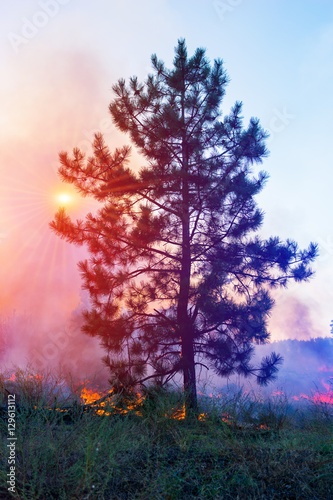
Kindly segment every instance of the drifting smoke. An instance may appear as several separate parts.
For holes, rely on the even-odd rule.
[[[324,333],[314,322],[312,308],[305,302],[303,302],[296,297],[290,297],[286,299],[279,297],[273,311],[269,326],[273,341],[267,344],[256,346],[253,361],[253,366],[259,366],[263,357],[270,355],[273,351],[280,354],[284,361],[278,372],[276,380],[268,384],[266,388],[259,388],[253,378],[246,378],[238,376],[232,376],[226,381],[222,380],[211,374],[211,370],[202,376],[202,386],[206,388],[211,386],[218,392],[230,392],[237,391],[242,387],[247,391],[262,392],[266,395],[283,391],[286,395],[291,396],[305,394],[310,394],[317,391],[327,392],[333,382],[333,338],[325,336],[329,331],[329,325]],[[333,398],[333,390],[329,389],[330,398]]]
[[[270,324],[270,329],[273,333],[272,337],[275,340],[286,340],[290,339],[303,340],[308,340],[323,336],[323,333],[315,318],[313,317],[316,310],[316,306],[315,302],[310,305],[306,301],[302,301],[295,296],[290,296],[290,290],[283,290],[284,293],[277,294],[276,303],[273,309]]]
[[[2,318],[0,324],[0,361],[8,370],[12,367],[18,367],[24,369],[28,364],[35,373],[43,373],[50,370],[60,370],[71,375],[75,380],[93,379],[104,383],[107,379],[107,371],[100,360],[104,353],[100,347],[97,340],[86,335],[81,332],[82,321],[82,312],[87,306],[86,297],[82,294],[83,301],[71,314],[66,323],[54,323],[51,329],[46,327],[41,320],[26,314],[19,315],[15,311],[9,318]]]
[[[333,339],[329,338],[316,338],[307,341],[301,340],[286,340],[272,343],[268,345],[258,346],[256,356],[257,358],[267,355],[272,351],[280,353],[284,359],[283,365],[279,371],[278,378],[274,385],[276,387],[283,388],[286,393],[291,394],[305,394],[317,389],[324,389],[326,384],[333,376]]]
[[[108,373],[101,360],[105,353],[96,340],[82,333],[81,328],[83,322],[82,311],[90,306],[87,292],[80,292],[81,302],[71,313],[65,322],[62,316],[57,323],[52,317],[52,324],[44,319],[25,314],[14,313],[9,317],[0,319],[0,362],[8,368],[15,365],[23,368],[29,364],[33,366],[37,373],[52,369],[56,370],[61,366],[64,371],[71,374],[73,378],[83,380],[92,377],[100,383],[104,385],[108,377]],[[309,394],[317,389],[324,390],[333,378],[333,339],[320,337],[306,340],[289,339],[256,346],[254,364],[258,365],[263,356],[267,356],[273,351],[282,354],[284,362],[278,373],[278,379],[267,387],[268,394],[281,389],[287,394],[292,395]],[[259,390],[256,384],[250,379],[231,378],[227,385],[223,379],[215,377],[209,378],[209,370],[206,386],[222,387],[223,391],[240,385],[247,389]],[[290,323],[291,327],[304,321],[296,318]],[[298,306],[294,313],[306,310]]]
[[[48,53],[40,46],[32,56],[28,50],[24,58],[12,58],[8,76],[12,86],[21,90],[10,94],[3,92],[9,100],[8,105],[2,110],[5,126],[0,141],[0,259],[0,360],[3,367],[34,365],[37,372],[47,369],[56,369],[60,365],[74,376],[85,377],[87,373],[98,373],[104,368],[100,358],[104,355],[96,340],[81,333],[81,310],[86,308],[86,298],[80,295],[81,280],[77,267],[77,262],[88,257],[86,249],[74,247],[57,237],[48,227],[60,205],[54,194],[64,186],[57,175],[59,150],[71,151],[77,145],[86,152],[93,138],[93,132],[109,133],[110,120],[107,109],[110,98],[110,82],[115,81],[114,75],[107,73],[98,59],[77,50],[63,52],[62,48]],[[74,219],[83,217],[96,206],[88,199],[80,199],[75,207],[69,206],[67,211]],[[24,87],[20,84],[22,74],[26,75]]]

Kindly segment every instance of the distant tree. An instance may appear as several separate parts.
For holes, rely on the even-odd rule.
[[[263,214],[257,207],[253,197],[261,191],[267,177],[263,171],[254,177],[251,166],[266,157],[265,140],[266,136],[257,119],[252,118],[247,128],[242,128],[241,103],[236,103],[229,114],[223,117],[220,107],[228,79],[219,59],[211,67],[203,49],[197,49],[193,57],[188,58],[185,41],[179,40],[172,70],[152,55],[153,72],[142,85],[134,76],[127,84],[121,79],[113,88],[115,95],[110,110],[114,123],[121,131],[129,133],[132,142],[146,160],[140,171],[128,167],[130,148],[125,146],[111,153],[100,134],[95,135],[92,156],[86,160],[80,149],[74,149],[71,158],[65,151],[60,154],[60,175],[63,181],[71,183],[85,196],[91,196],[103,204],[97,215],[88,214],[85,220],[73,222],[62,208],[50,226],[60,237],[79,245],[87,243],[91,259],[79,263],[85,289],[89,291],[93,306],[85,315],[84,332],[99,338],[107,354],[104,360],[110,370],[114,385],[130,386],[154,379],[162,385],[181,372],[187,397],[186,410],[197,409],[196,366],[206,364],[222,377],[237,373],[245,376],[254,375],[260,385],[274,379],[281,357],[274,353],[264,358],[260,366],[254,367],[251,362],[255,344],[268,342],[267,320],[273,305],[270,289],[285,287],[289,280],[304,281],[312,275],[309,265],[316,255],[316,244],[301,252],[294,241],[282,242],[276,237],[265,240],[254,234],[262,224]]]

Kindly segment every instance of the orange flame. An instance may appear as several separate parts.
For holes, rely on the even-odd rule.
[[[101,394],[97,392],[92,389],[88,389],[85,387],[81,390],[80,397],[84,404],[98,407],[103,407],[95,412],[99,415],[110,415],[110,413],[103,409],[107,403],[104,401],[96,405],[92,404],[102,398],[105,394]],[[131,404],[127,404],[126,408],[119,409],[117,406],[117,412],[122,414],[126,414],[130,411],[135,410],[137,415],[142,416],[140,408],[145,398],[138,392],[136,395],[137,398],[135,402]],[[170,417],[177,420],[184,420],[186,415],[185,404],[183,404],[181,408],[175,409],[173,407]],[[208,418],[208,414],[204,413],[198,414],[198,419],[202,421],[206,420]],[[111,400],[107,404],[115,409],[115,402]],[[113,389],[107,394],[112,395]]]
[[[181,420],[185,419],[186,414],[185,411],[185,404],[183,404],[182,408],[181,408],[177,410],[173,413],[171,418],[178,419],[176,420]]]
[[[84,387],[81,392],[80,396],[84,404],[90,404],[94,402],[102,397],[103,396],[96,392],[95,392]]]
[[[109,399],[109,402],[103,401],[98,404],[94,405],[93,403],[98,400],[107,395],[112,397],[113,389],[112,389],[107,393],[101,394],[97,392],[92,389],[88,389],[84,387],[81,392],[80,397],[85,405],[90,405],[93,407],[99,407],[103,408],[109,406],[116,408],[116,402]],[[121,409],[117,406],[117,412],[122,414],[126,414],[131,410],[135,410],[141,406],[144,399],[140,393],[136,393],[137,398],[135,402],[126,406],[127,407]],[[105,411],[107,410],[99,409],[95,412],[99,415],[109,415],[112,413]],[[141,415],[141,413],[138,409],[136,412],[137,415]]]
[[[229,424],[227,425],[232,425],[233,423],[233,421],[232,416],[228,413],[223,413],[221,418],[223,422]]]
[[[311,401],[315,404],[319,404],[323,403],[333,405],[333,391],[329,384],[325,383],[324,379],[321,382],[325,389],[326,389],[326,393],[318,391],[316,392],[311,396],[309,396],[305,394],[301,394],[298,396],[292,396],[292,397],[295,401],[299,401],[300,399],[304,399],[310,401]]]

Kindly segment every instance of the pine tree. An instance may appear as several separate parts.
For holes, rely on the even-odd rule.
[[[50,226],[63,238],[78,245],[87,244],[91,259],[79,263],[84,288],[88,290],[92,301],[92,309],[85,312],[84,332],[99,338],[106,352],[104,360],[110,371],[114,386],[127,387],[153,380],[160,384],[166,383],[179,373],[183,374],[184,388],[187,397],[186,410],[197,410],[196,365],[211,367],[220,377],[236,373],[246,376],[253,375],[262,386],[275,378],[282,357],[274,353],[264,359],[258,368],[251,364],[255,344],[268,342],[267,320],[274,303],[271,294],[273,288],[286,286],[289,280],[302,281],[313,275],[309,265],[316,255],[316,244],[301,252],[294,241],[281,242],[277,237],[264,240],[257,234],[264,217],[253,199],[265,185],[267,173],[253,174],[253,165],[260,163],[266,155],[265,134],[257,119],[252,118],[246,129],[242,126],[241,103],[237,102],[228,115],[222,115],[221,104],[228,79],[220,59],[211,65],[201,48],[189,59],[184,39],[176,47],[173,69],[169,69],[152,55],[153,72],[143,84],[134,76],[127,84],[122,79],[113,87],[115,97],[109,108],[116,127],[127,134],[144,158],[145,164],[138,172],[129,167],[130,147],[124,147],[111,152],[100,134],[95,135],[92,155],[88,160],[80,150],[74,148],[72,156],[61,152],[59,173],[63,181],[71,183],[85,196],[91,196],[103,204],[97,215],[88,214],[85,220],[73,222],[62,208]]]

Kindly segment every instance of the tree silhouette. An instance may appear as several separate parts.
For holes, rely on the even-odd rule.
[[[263,214],[257,207],[253,197],[261,191],[268,176],[263,172],[253,176],[252,165],[261,162],[266,155],[265,134],[257,119],[252,118],[247,128],[242,126],[241,103],[237,102],[228,115],[223,116],[220,107],[228,79],[219,59],[211,67],[203,49],[197,49],[193,57],[188,57],[184,40],[179,40],[172,69],[168,69],[156,56],[152,56],[153,72],[142,85],[134,76],[127,84],[121,79],[113,88],[115,95],[110,110],[114,123],[120,130],[129,134],[132,142],[145,159],[145,164],[138,172],[128,166],[130,147],[124,147],[111,153],[100,134],[95,135],[92,156],[86,160],[82,152],[75,148],[71,157],[66,153],[60,153],[60,176],[66,182],[72,183],[85,196],[90,195],[103,204],[97,215],[88,214],[85,220],[73,222],[62,208],[50,226],[63,238],[78,245],[87,244],[91,256],[89,261],[79,262],[84,288],[89,291],[93,306],[85,315],[84,332],[99,338],[107,354],[104,360],[110,369],[112,384],[125,388],[154,379],[162,385],[181,372],[187,397],[186,410],[196,410],[196,365],[212,367],[220,377],[235,373],[255,376],[259,384],[265,384],[275,376],[281,357],[274,353],[264,358],[260,366],[254,367],[251,362],[255,344],[269,341],[267,320],[273,305],[270,289],[285,287],[289,280],[304,281],[312,275],[309,265],[316,255],[316,244],[301,252],[294,241],[281,242],[277,237],[264,240],[254,234],[262,224]]]

